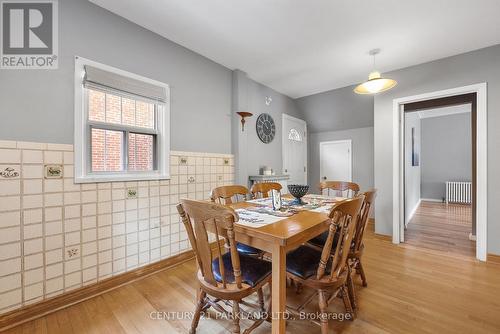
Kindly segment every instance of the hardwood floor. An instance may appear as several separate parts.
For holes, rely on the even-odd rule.
[[[471,206],[454,204],[446,204],[434,202],[422,201],[413,218],[412,218],[405,233],[405,241],[408,245],[426,249],[442,251],[451,254],[475,257],[476,247],[475,241],[469,241],[469,234],[472,230],[472,213]]]
[[[358,318],[354,321],[330,321],[335,333],[500,333],[500,264],[480,263],[472,258],[430,249],[419,249],[409,245],[395,246],[386,238],[379,237],[369,230],[366,237],[366,253],[363,258],[368,282],[368,288],[362,288],[358,277],[356,283],[359,307]],[[192,312],[195,306],[195,261],[189,261],[177,267],[163,271],[133,283],[9,330],[5,333],[108,333],[187,333],[191,320],[154,320],[150,318],[151,312]],[[201,319],[198,333],[227,333],[231,328],[231,321],[224,319]],[[293,320],[288,322],[287,333],[320,333],[319,327],[305,320]],[[309,294],[308,290],[297,296],[291,287],[288,293],[288,304],[293,305],[301,298],[306,298]],[[344,312],[343,304],[339,298],[329,309],[333,312]],[[253,333],[270,333],[270,324],[266,322]],[[316,312],[316,300],[307,310]],[[269,294],[266,290],[266,303]],[[248,324],[243,320],[243,326]]]

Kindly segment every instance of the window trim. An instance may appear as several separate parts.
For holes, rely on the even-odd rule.
[[[74,89],[74,173],[75,183],[86,183],[120,181],[157,180],[166,179],[170,179],[170,90],[167,84],[132,73],[76,56],[75,61]],[[149,171],[97,172],[92,172],[90,169],[91,158],[90,153],[91,148],[90,141],[90,130],[93,125],[99,125],[100,122],[92,121],[88,121],[87,98],[87,91],[84,86],[83,81],[85,72],[84,65],[89,65],[114,73],[159,86],[164,87],[166,92],[166,103],[155,104],[155,108],[163,109],[155,111],[156,130],[146,128],[123,125],[119,125],[120,129],[127,128],[131,131],[124,132],[124,136],[130,132],[142,134],[156,134],[154,162],[155,170]],[[113,126],[106,122],[106,130]],[[124,150],[123,154],[128,155],[128,152]]]

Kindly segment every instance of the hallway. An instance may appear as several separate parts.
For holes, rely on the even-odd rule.
[[[405,240],[406,244],[420,248],[425,249],[441,251],[454,255],[475,257],[475,242],[469,240],[469,234],[472,229],[472,213],[471,206],[452,204],[448,204],[422,201],[414,216],[409,223],[405,233]]]

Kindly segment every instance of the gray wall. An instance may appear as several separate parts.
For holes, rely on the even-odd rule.
[[[302,118],[296,105],[292,99],[250,79],[248,89],[248,110],[254,114],[245,125],[248,129],[248,167],[249,175],[253,175],[258,174],[260,167],[264,165],[268,166],[274,169],[277,174],[282,173],[282,115],[287,114],[298,118]],[[262,113],[269,113],[273,118],[276,125],[276,135],[272,142],[265,144],[258,138],[256,131],[256,123],[257,117]],[[270,106],[265,105],[265,96],[271,96],[272,102]]]
[[[303,114],[308,125],[308,129],[309,133],[314,133],[352,129],[373,126],[373,96],[363,96],[355,94],[353,91],[354,86],[350,86],[313,95],[296,99],[296,103]]]
[[[472,181],[471,115],[471,113],[464,113],[439,117],[423,118],[421,121],[421,143],[422,141],[421,160],[422,177],[421,184],[421,197],[424,199],[436,199],[440,200],[445,197],[445,181]]]
[[[238,71],[234,71],[233,76],[233,132],[232,136],[234,153],[236,154],[236,179],[239,184],[248,184],[248,175],[258,175],[260,167],[265,165],[274,169],[277,175],[282,173],[282,115],[287,114],[295,117],[302,118],[301,114],[298,109],[293,99],[277,92],[268,87],[248,78],[244,72]],[[257,117],[262,113],[269,113],[273,118],[276,125],[276,135],[272,142],[268,144],[264,144],[258,137],[256,131],[256,123]],[[236,111],[247,111],[253,113],[252,117],[246,119],[245,128],[244,132],[241,131],[240,117],[236,115]],[[266,96],[272,97],[272,102],[268,107],[265,103]]]
[[[421,197],[421,163],[417,166],[412,166],[412,128],[415,128],[415,144],[417,151],[421,143],[420,139],[421,129],[421,124],[419,116],[417,112],[405,113],[405,223],[407,225],[412,215],[417,208]]]
[[[500,208],[497,204],[500,200],[500,194],[497,190],[500,186],[500,157],[497,150],[500,145],[500,134],[497,130],[500,125],[500,45],[492,47],[384,74],[398,81],[398,86],[392,90],[375,97],[374,122],[375,156],[375,186],[379,191],[376,203],[376,232],[392,236],[393,190],[393,169],[392,155],[393,151],[393,108],[393,99],[483,82],[488,83],[488,196],[488,252],[500,255],[500,219]]]
[[[351,139],[353,150],[353,181],[359,183],[362,189],[373,188],[373,96],[360,96],[353,92],[354,85],[300,98],[295,100],[308,125],[309,136],[308,161],[309,165],[308,180],[310,185],[314,191],[318,191],[318,184],[320,180],[320,169],[319,142],[324,141]]]
[[[312,191],[319,192],[318,185],[320,181],[320,160],[319,143],[325,141],[352,139],[352,181],[358,183],[363,191],[373,187],[374,174],[373,171],[374,152],[373,139],[373,127],[360,128],[347,130],[316,133],[311,133],[309,137],[309,167],[308,180]]]
[[[294,100],[250,79],[242,71],[232,71],[204,57],[86,1],[80,0],[67,0],[59,2],[59,70],[0,70],[0,139],[60,143],[73,143],[74,93],[74,59],[76,55],[167,83],[171,89],[171,149],[176,150],[242,154],[240,170],[245,184],[249,174],[257,174],[260,165],[268,165],[280,173],[282,168],[281,147],[281,115],[285,113],[302,118]],[[255,122],[258,115],[263,112],[270,113],[276,121],[277,131],[275,139],[269,144],[263,144],[256,135]],[[234,112],[243,110],[253,112],[254,116],[247,121],[245,134],[241,136],[240,118]],[[269,106],[265,105],[265,96],[271,96],[274,102]]]
[[[230,135],[231,89],[231,74],[230,70],[103,9],[83,0],[59,0],[59,70],[0,70],[0,139],[62,143],[73,143],[73,96],[74,56],[77,55],[167,83],[171,88],[171,117],[172,123],[171,146],[173,150],[202,151],[225,153],[231,153]]]

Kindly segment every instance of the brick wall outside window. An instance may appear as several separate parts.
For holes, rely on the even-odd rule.
[[[154,129],[154,104],[143,101],[133,99],[89,89],[88,96],[89,116],[89,120],[101,122]],[[122,170],[124,132],[98,129],[93,128],[91,135],[91,165],[92,171],[98,172],[109,171],[120,171]],[[128,150],[129,168],[127,169],[134,171],[145,171],[154,169],[154,135],[130,133],[128,140],[129,152]]]
[[[122,171],[122,158],[123,136],[123,132],[98,129],[92,129],[92,171]]]
[[[129,136],[129,169],[138,171],[145,170],[153,170],[153,136],[149,135],[135,134],[131,133]]]

